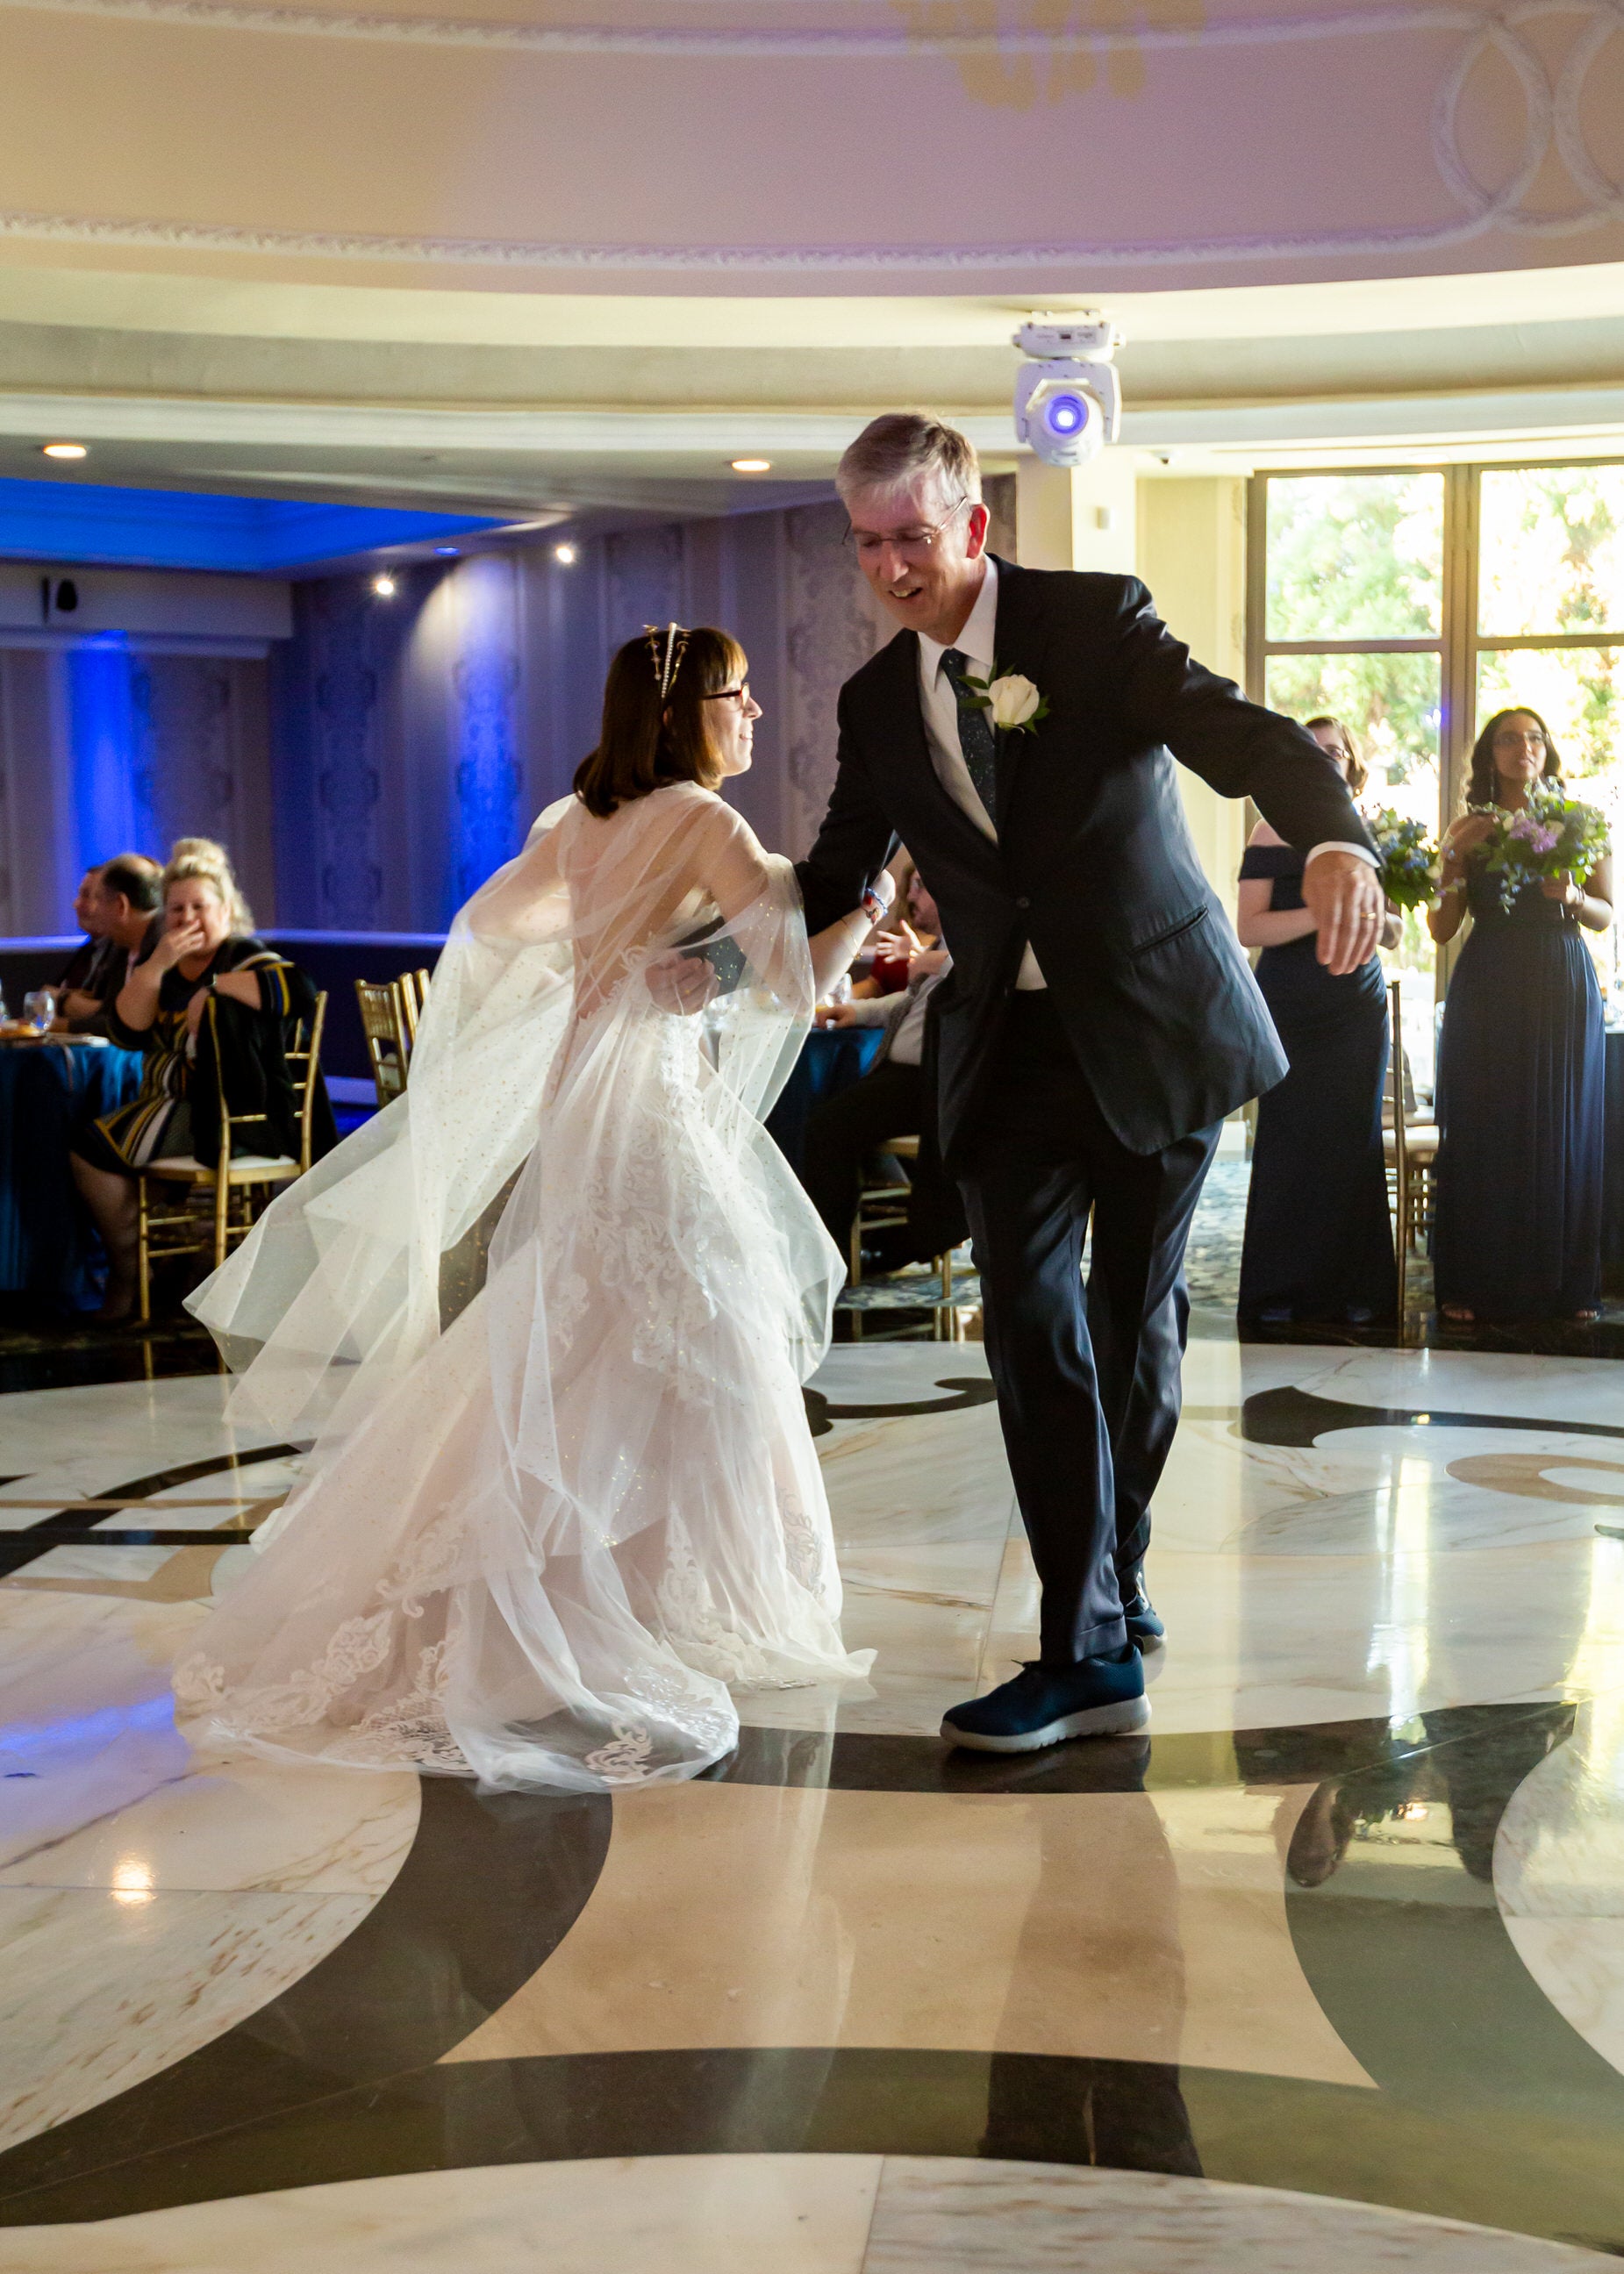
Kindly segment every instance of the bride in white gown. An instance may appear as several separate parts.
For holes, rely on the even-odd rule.
[[[191,1303],[241,1374],[229,1418],[316,1442],[298,1487],[257,1538],[255,1562],[214,1607],[174,1675],[178,1706],[198,1737],[283,1757],[477,1775],[490,1785],[591,1788],[694,1774],[733,1748],[739,1721],[729,1688],[861,1677],[872,1655],[845,1653],[829,1514],[800,1389],[825,1348],[841,1261],[760,1121],[797,1055],[819,987],[848,965],[870,922],[861,910],[808,944],[793,873],[714,793],[718,779],[748,765],[753,718],[742,652],[725,633],[672,629],[622,648],[610,669],[602,739],[568,798],[541,815],[524,850],[458,915],[432,983],[407,1092],[289,1190]]]

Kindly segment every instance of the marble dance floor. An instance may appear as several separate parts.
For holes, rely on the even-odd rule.
[[[1214,1338],[1191,1346],[1184,1426],[1160,1503],[1150,1577],[1170,1637],[1154,1660],[1150,1732],[1010,1760],[948,1754],[934,1735],[941,1711],[1031,1651],[1034,1600],[979,1346],[840,1347],[811,1395],[847,1583],[847,1641],[878,1651],[871,1688],[750,1698],[739,1752],[704,1781],[606,1797],[481,1796],[463,1783],[191,1758],[174,1735],[162,1670],[297,1469],[297,1449],[230,1441],[214,1374],[17,1392],[0,1413],[0,2272],[485,2274],[524,2265],[553,2274],[948,2274],[1056,2267],[1143,2274],[1236,2266],[1260,2274],[1417,2266],[1481,2274],[1618,2263],[1624,2240],[1624,1375],[1608,1362],[1442,1352],[1244,1348]]]

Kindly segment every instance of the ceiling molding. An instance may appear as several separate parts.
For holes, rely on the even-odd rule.
[[[0,7],[210,29],[351,41],[483,48],[554,54],[692,58],[763,57],[775,60],[834,58],[917,59],[1159,51],[1456,30],[1477,36],[1507,19],[1459,4],[1404,5],[1299,17],[1268,17],[1127,25],[1068,23],[1051,28],[1024,25],[922,29],[891,25],[835,29],[805,26],[561,24],[320,10],[253,0],[0,0]],[[1528,0],[1512,17],[1557,11],[1558,0]],[[1560,13],[1589,12],[1568,1]]]
[[[858,272],[955,274],[1078,269],[1081,267],[1188,267],[1242,259],[1293,259],[1411,254],[1452,250],[1498,229],[1522,230],[1545,237],[1574,235],[1601,227],[1615,217],[1597,208],[1524,224],[1514,212],[1488,200],[1479,211],[1441,224],[1400,225],[1376,230],[1227,236],[1171,243],[1075,241],[1043,244],[795,245],[598,244],[293,230],[176,222],[117,221],[71,215],[0,212],[0,237],[108,247],[498,268],[717,274],[760,273],[792,275]]]

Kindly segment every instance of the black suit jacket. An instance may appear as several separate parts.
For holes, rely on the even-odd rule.
[[[838,772],[824,823],[799,873],[811,931],[851,911],[900,836],[940,908],[953,970],[936,993],[942,1145],[951,1160],[980,1103],[1006,1005],[1028,939],[1107,1124],[1130,1150],[1147,1155],[1221,1118],[1283,1076],[1288,1065],[1243,950],[1201,869],[1183,814],[1174,755],[1227,797],[1250,796],[1285,840],[1304,852],[1327,840],[1371,843],[1338,768],[1299,727],[1245,700],[1234,684],[1201,667],[1159,621],[1146,587],[1134,578],[1026,569],[999,562],[996,668],[1026,674],[1048,699],[1050,712],[1034,732],[1000,738],[996,845],[976,828],[940,786],[929,752],[920,698],[918,637],[904,631],[846,683],[839,700]]]

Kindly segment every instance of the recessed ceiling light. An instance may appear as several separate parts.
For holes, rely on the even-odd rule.
[[[435,555],[444,557],[460,557],[460,547],[451,545],[439,545],[433,548]]]
[[[54,441],[42,446],[42,455],[51,458],[62,460],[82,460],[88,455],[86,446],[71,441]]]
[[[578,548],[575,544],[563,541],[553,547],[553,557],[559,564],[566,567],[575,565],[578,558]]]
[[[752,457],[741,457],[731,462],[732,470],[740,473],[763,473],[771,470],[771,462],[764,458]]]
[[[372,589],[374,594],[381,599],[389,599],[395,596],[397,589],[395,578],[387,573],[376,575],[372,581]]]

